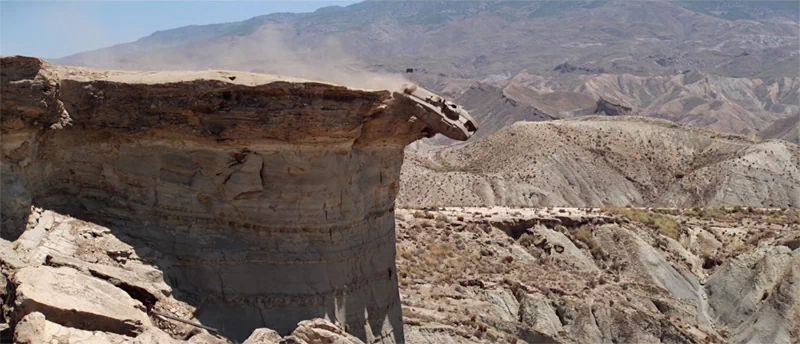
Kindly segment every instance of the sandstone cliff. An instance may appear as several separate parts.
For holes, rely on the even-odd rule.
[[[415,116],[424,111],[399,93],[350,89],[322,83],[238,72],[115,72],[53,66],[34,58],[8,57],[2,59],[2,231],[4,239],[16,239],[25,228],[32,204],[108,227],[143,256],[151,256],[180,301],[203,304],[204,310],[198,317],[205,325],[216,327],[231,339],[244,340],[254,328],[269,327],[288,335],[300,320],[322,317],[341,323],[349,332],[369,342],[402,342],[403,335],[395,263],[394,199],[397,193],[404,146],[431,133]]]

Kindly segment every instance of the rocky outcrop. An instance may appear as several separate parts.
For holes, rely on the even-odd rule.
[[[117,334],[109,334],[101,332],[95,332],[68,328],[52,322],[48,321],[42,313],[36,312],[26,315],[17,325],[15,339],[17,343],[24,344],[51,343],[68,343],[79,342],[102,343],[121,343],[125,341],[125,337]]]
[[[144,307],[139,301],[132,298],[126,293],[107,282],[84,275],[73,269],[64,267],[57,268],[41,266],[23,268],[15,273],[17,318],[21,318],[29,313],[40,312],[50,319],[65,326],[92,331],[102,331],[128,335],[140,333],[143,327],[150,325],[150,321],[142,311]]]
[[[612,103],[601,97],[596,102],[595,114],[602,114],[608,116],[621,116],[636,115],[632,112],[632,108],[624,105]]]
[[[730,343],[791,343],[796,340],[800,334],[800,272],[800,251],[784,246],[765,247],[740,255],[721,267],[708,281],[706,287],[708,291],[710,308],[716,321],[725,328],[730,336]]]
[[[15,239],[25,230],[32,204],[105,226],[136,249],[136,254],[151,256],[178,299],[201,303],[204,311],[197,318],[235,340],[244,340],[254,328],[269,327],[288,335],[301,320],[322,317],[340,322],[354,335],[369,342],[402,342],[403,334],[394,256],[394,204],[405,145],[432,134],[414,115],[424,110],[398,92],[357,90],[309,81],[235,72],[117,72],[59,67],[29,57],[2,58],[2,187],[3,237]],[[119,285],[120,271],[101,271],[91,266],[75,266]],[[142,280],[127,288],[157,297],[166,289],[143,287]],[[113,258],[124,261],[131,253],[118,252]],[[45,268],[49,272],[75,271],[65,268]],[[33,229],[31,241],[43,234]],[[48,311],[34,307],[30,311]]]
[[[151,328],[134,338],[117,334],[97,331],[89,331],[63,326],[48,319],[41,313],[37,312],[33,312],[24,317],[16,326],[15,339],[15,343],[24,344],[38,344],[42,343],[55,344],[70,344],[74,343],[97,344],[149,344],[153,343],[164,344],[185,344],[184,341],[175,340],[167,334],[155,328]]]
[[[497,207],[493,208],[447,208],[429,212],[436,223],[428,223],[424,211],[409,217],[398,210],[398,263],[401,269],[401,285],[406,323],[410,325],[409,333],[422,342],[445,343],[665,343],[721,343],[711,327],[697,319],[696,293],[684,293],[687,279],[681,275],[679,262],[674,266],[650,245],[651,234],[634,224],[598,211],[579,209],[519,209]],[[515,235],[504,228],[513,219],[522,235]],[[531,260],[516,259],[515,250],[527,252]],[[433,332],[433,326],[440,328],[452,327],[449,335]]]

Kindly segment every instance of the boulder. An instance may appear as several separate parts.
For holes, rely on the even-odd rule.
[[[134,338],[107,332],[89,331],[63,326],[50,321],[41,313],[34,312],[25,316],[17,325],[15,331],[15,343],[22,344],[141,344],[189,344],[184,341],[174,339],[160,329],[153,327],[149,327],[141,334]]]
[[[254,330],[252,334],[242,343],[245,344],[277,344],[281,341],[282,337],[275,331],[271,329],[265,328],[259,328]]]
[[[364,342],[357,338],[349,334],[340,328],[328,321],[321,319],[314,319],[299,322],[297,327],[291,335],[309,344],[363,344]]]
[[[28,313],[16,326],[15,333],[15,343],[24,344],[71,344],[75,343],[86,344],[126,344],[130,342],[131,338],[116,334],[96,331],[89,331],[66,327],[60,325],[47,320],[44,314],[37,312]]]
[[[64,266],[71,267],[90,275],[104,280],[130,293],[134,293],[138,299],[148,305],[153,305],[158,301],[171,294],[171,288],[161,280],[148,280],[146,277],[125,269],[113,266],[94,263],[90,263],[69,257],[61,256],[48,256],[48,265],[53,266]]]
[[[141,333],[144,327],[150,325],[150,320],[145,313],[143,304],[109,282],[85,275],[74,269],[66,267],[39,266],[20,269],[13,277],[13,281],[16,286],[16,310],[18,319],[33,312],[40,312],[52,321],[65,326],[91,331],[102,331],[120,334],[133,335]]]

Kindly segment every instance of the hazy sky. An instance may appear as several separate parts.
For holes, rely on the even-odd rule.
[[[311,12],[321,7],[337,5],[345,6],[358,1],[216,1],[212,2],[190,1],[12,1],[0,0],[0,55],[26,55],[47,58],[57,58],[80,52],[132,41],[148,35],[155,31],[176,28],[181,26],[220,23],[245,20],[255,16],[277,12]]]

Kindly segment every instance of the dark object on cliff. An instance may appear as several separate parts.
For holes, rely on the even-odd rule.
[[[406,71],[406,73],[413,73],[414,69],[412,68],[407,68]]]
[[[608,101],[601,97],[597,102],[596,108],[594,112],[596,114],[604,113],[607,116],[615,116],[636,115],[632,112],[632,108],[623,105],[612,103]]]
[[[412,100],[416,102],[418,106],[431,111],[422,111],[422,116],[416,115],[421,119],[431,128],[449,138],[461,141],[467,140],[470,137],[477,131],[477,122],[470,116],[468,112],[458,105],[416,85],[411,84],[404,86],[403,91]]]

